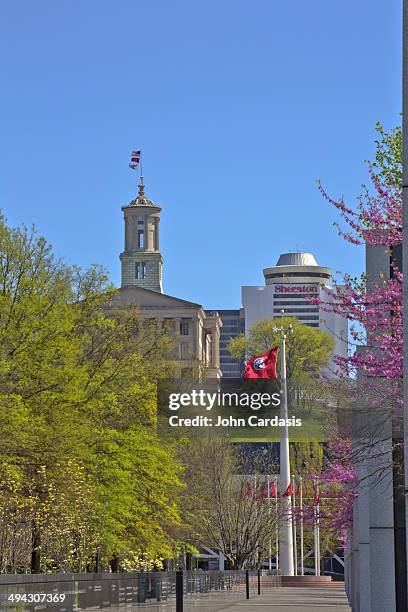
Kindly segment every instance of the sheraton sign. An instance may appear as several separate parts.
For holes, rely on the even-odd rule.
[[[318,285],[275,285],[275,292],[280,293],[295,293],[314,294],[318,292]]]

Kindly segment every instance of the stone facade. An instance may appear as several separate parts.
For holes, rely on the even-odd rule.
[[[162,292],[162,270],[163,260],[160,250],[160,241],[159,233],[161,208],[155,204],[145,196],[143,178],[141,177],[138,196],[127,205],[121,208],[124,214],[125,232],[125,242],[124,251],[120,254],[121,266],[121,287],[137,286],[154,291]]]
[[[137,252],[125,252],[120,255],[121,263],[121,283],[122,287],[135,286],[139,286],[153,291],[162,292],[162,266],[163,260],[160,253],[150,253],[144,252],[140,254]],[[138,270],[144,270],[145,278],[137,278]]]
[[[160,250],[160,238],[159,233],[161,208],[146,197],[143,177],[141,177],[138,196],[122,209],[124,215],[125,235],[124,251],[120,254],[121,266],[121,287],[113,303],[115,307],[133,304],[138,305],[143,316],[153,318],[165,326],[175,341],[175,357],[180,365],[180,372],[208,379],[217,379],[221,378],[220,359],[220,332],[222,325],[218,312],[210,311],[205,312],[201,305],[164,294],[162,286],[162,270],[163,260]]]
[[[166,327],[175,342],[175,357],[180,365],[180,373],[190,374],[195,377],[210,379],[217,379],[221,378],[220,361],[220,333],[222,322],[218,312],[205,312],[201,305],[160,293],[135,286],[122,287],[113,302],[113,307],[128,306],[134,304],[138,305],[143,316],[155,319],[160,324]]]

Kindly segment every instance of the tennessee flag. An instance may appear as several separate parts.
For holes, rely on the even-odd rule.
[[[243,378],[248,379],[255,379],[259,378],[264,379],[276,379],[277,377],[276,368],[277,356],[279,348],[275,347],[263,354],[255,356],[245,362]]]

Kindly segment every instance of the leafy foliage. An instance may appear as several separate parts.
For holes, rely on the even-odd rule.
[[[282,323],[285,329],[292,325],[293,333],[287,334],[286,342],[287,374],[288,379],[298,378],[303,375],[317,376],[327,364],[334,347],[334,341],[329,335],[322,331],[302,324],[294,317],[285,317],[279,320],[279,327]],[[228,349],[235,358],[250,357],[264,352],[273,346],[279,346],[280,340],[280,332],[276,330],[278,320],[266,318],[258,321],[252,326],[248,338],[243,334],[231,340],[228,345]]]
[[[84,571],[95,566],[96,554],[105,566],[113,559],[132,565],[142,558],[155,558],[171,552],[170,528],[178,523],[177,496],[181,488],[180,471],[171,445],[163,446],[156,432],[156,379],[170,367],[171,342],[153,322],[142,319],[135,308],[115,309],[114,292],[103,271],[95,267],[83,272],[56,259],[47,241],[28,228],[10,229],[2,218],[0,224],[0,443],[0,571]]]

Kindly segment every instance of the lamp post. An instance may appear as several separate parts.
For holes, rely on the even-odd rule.
[[[281,393],[280,416],[284,425],[280,425],[280,489],[281,495],[286,492],[291,482],[289,450],[288,415],[286,370],[286,335],[283,323],[284,310],[280,310],[282,318],[281,327],[274,330],[280,332],[281,382]],[[291,495],[282,496],[282,509],[284,515],[280,523],[279,534],[279,558],[281,574],[285,576],[294,576],[293,541],[291,509]],[[288,326],[288,332],[292,334],[292,326]]]

